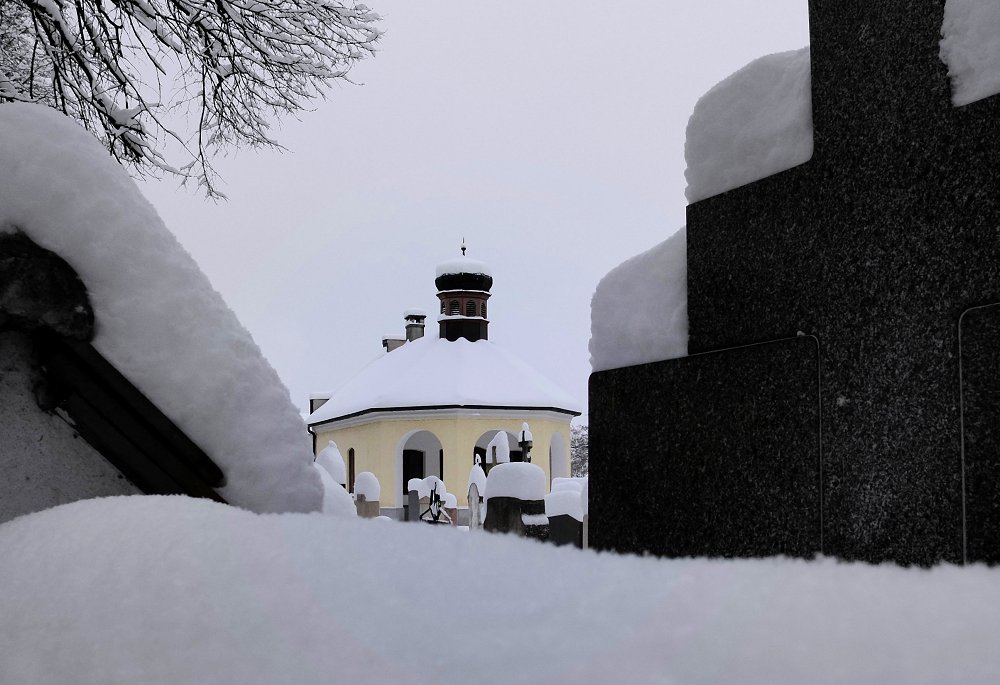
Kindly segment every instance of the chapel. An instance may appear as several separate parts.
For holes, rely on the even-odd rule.
[[[533,441],[528,458],[545,471],[547,479],[570,476],[570,421],[580,414],[579,403],[515,355],[489,340],[489,304],[494,279],[489,265],[465,255],[464,245],[461,256],[437,266],[435,283],[438,301],[438,331],[426,331],[426,312],[414,308],[405,312],[405,336],[382,338],[385,353],[330,395],[313,395],[307,422],[317,452],[335,442],[346,465],[346,487],[352,491],[357,473],[372,471],[380,482],[383,513],[401,515],[408,481],[437,475],[457,497],[459,506],[466,506],[469,472],[476,462],[519,461],[526,458],[519,445],[523,424],[528,423]]]

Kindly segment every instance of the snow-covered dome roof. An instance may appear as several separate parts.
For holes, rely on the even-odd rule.
[[[574,414],[580,413],[579,404],[570,395],[553,384],[519,358],[488,340],[473,342],[461,339],[452,342],[441,338],[425,337],[406,344],[394,351],[378,358],[334,393],[331,398],[311,415],[307,422],[311,425],[377,410],[402,410],[418,408],[469,406],[480,407],[548,409]]]
[[[479,274],[493,277],[490,267],[484,262],[467,257],[464,255],[439,264],[436,269],[436,278],[445,275],[470,274]]]
[[[438,265],[436,271],[435,285],[439,292],[448,291],[470,291],[489,292],[493,284],[493,279],[489,265],[463,255]]]

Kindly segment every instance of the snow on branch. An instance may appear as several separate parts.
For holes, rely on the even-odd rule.
[[[219,195],[211,162],[214,153],[233,147],[281,147],[268,133],[272,120],[301,111],[333,81],[347,78],[353,64],[371,54],[380,35],[379,16],[364,4],[327,0],[0,0],[0,102],[33,101],[53,106],[76,119],[101,139],[115,158],[129,164],[141,174],[176,173],[200,183],[209,195]],[[178,147],[186,160],[176,167],[167,162],[167,151]]]

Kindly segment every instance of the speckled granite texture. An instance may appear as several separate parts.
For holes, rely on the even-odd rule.
[[[596,484],[590,499],[590,544],[597,548],[671,556],[708,555],[723,556],[778,555],[808,556],[821,550],[818,365],[817,341],[811,336],[592,374],[590,391],[616,410],[590,414],[590,454],[610,455],[608,459],[591,459],[590,476]],[[622,431],[619,416],[645,429]]]
[[[806,333],[820,340],[823,476],[823,553],[844,558],[923,564],[939,561],[997,560],[1000,518],[991,513],[1000,496],[1000,479],[982,478],[970,508],[980,523],[963,527],[963,482],[959,379],[959,317],[967,308],[1000,301],[1000,96],[954,109],[945,67],[937,55],[944,0],[812,0],[810,10],[815,149],[813,159],[801,166],[688,207],[688,281],[691,353],[703,352]],[[1000,455],[1000,432],[983,428],[991,408],[978,409],[977,455]],[[980,364],[976,382],[982,396],[1000,392],[1000,365]],[[615,408],[599,389],[590,400],[591,423],[600,423]],[[703,406],[711,393],[696,384],[670,389]],[[733,538],[730,550],[742,554],[767,553]],[[767,485],[782,489],[800,487],[785,478]],[[592,451],[593,470],[598,460],[620,458]],[[627,418],[621,434],[640,429]],[[593,497],[617,497],[600,486]]]

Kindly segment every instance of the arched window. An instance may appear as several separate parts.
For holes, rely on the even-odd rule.
[[[451,300],[449,306],[449,315],[460,315],[461,313],[459,300]]]
[[[446,311],[446,306],[444,300],[441,300],[440,310],[440,314],[444,315]]]
[[[348,470],[348,492],[354,492],[355,474],[355,450],[350,447],[348,461],[349,461]]]
[[[469,300],[466,304],[466,316],[470,317],[474,317],[476,314],[476,308],[475,304],[476,304],[473,300]]]
[[[487,318],[487,307],[485,302],[483,302],[480,307],[481,309],[481,315],[483,319]]]

